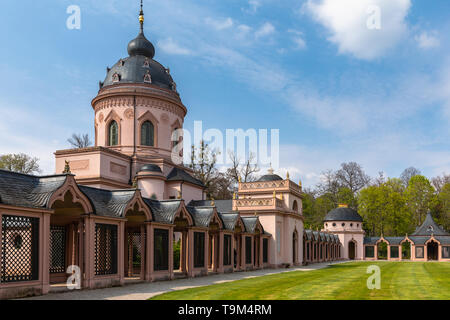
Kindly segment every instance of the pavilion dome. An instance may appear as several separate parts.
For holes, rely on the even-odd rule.
[[[325,221],[348,221],[363,222],[363,220],[356,210],[349,208],[345,206],[341,206],[339,207],[334,209],[329,212],[326,216],[324,220]]]
[[[278,181],[284,180],[283,179],[283,178],[276,174],[274,174],[274,170],[273,169],[269,169],[268,172],[268,174],[262,176],[256,181],[261,182]]]
[[[139,172],[149,172],[162,173],[162,172],[161,168],[157,165],[151,164],[147,164],[143,166],[142,166]]]

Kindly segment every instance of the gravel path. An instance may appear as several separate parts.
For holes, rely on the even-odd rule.
[[[311,265],[285,269],[266,269],[253,271],[211,275],[203,277],[179,279],[170,281],[161,281],[157,282],[132,284],[119,287],[91,290],[77,290],[69,292],[48,294],[47,295],[28,298],[25,300],[118,300],[145,300],[159,294],[171,291],[203,286],[261,276],[286,272],[301,271],[310,271],[324,268],[332,264],[342,263],[342,261],[336,262],[319,263]]]

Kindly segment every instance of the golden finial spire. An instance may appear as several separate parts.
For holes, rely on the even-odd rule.
[[[215,203],[214,198],[211,198],[211,206],[215,206]]]
[[[241,183],[241,176],[239,174],[238,178],[238,182]]]
[[[276,198],[276,191],[273,191],[273,198]]]
[[[236,197],[236,192],[233,192],[233,198],[235,201]]]
[[[287,180],[291,179],[290,178],[288,170],[286,176]]]
[[[143,4],[143,0],[141,0],[140,9],[139,19],[141,30],[142,34],[143,32],[143,27],[144,19]]]

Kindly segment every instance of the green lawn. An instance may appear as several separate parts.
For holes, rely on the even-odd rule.
[[[178,300],[281,300],[338,299],[347,300],[356,299],[360,300],[373,299],[450,299],[450,263],[424,262],[354,262],[334,265],[321,270],[291,272],[248,279],[208,286],[171,292],[154,297],[153,299]],[[381,289],[368,290],[366,282],[369,276],[366,272],[367,267],[374,264],[381,268]]]

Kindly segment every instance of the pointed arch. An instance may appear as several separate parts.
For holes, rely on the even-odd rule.
[[[151,210],[145,203],[142,197],[140,190],[136,190],[136,191],[133,197],[129,202],[125,208],[124,211],[124,217],[126,217],[129,212],[136,211],[143,212],[145,216],[146,221],[152,221],[152,214]]]
[[[73,175],[67,175],[64,183],[61,187],[57,189],[49,199],[47,203],[47,208],[53,208],[56,202],[59,201],[64,202],[66,198],[66,195],[70,194],[73,203],[81,205],[85,214],[89,214],[94,212],[93,207],[90,201],[84,193],[79,189],[77,184]]]
[[[194,225],[194,221],[192,216],[191,215],[188,211],[184,203],[184,201],[182,201],[175,215],[174,216],[172,223],[175,223],[175,219],[179,218],[180,219],[186,219],[188,222],[188,227],[190,227]]]

